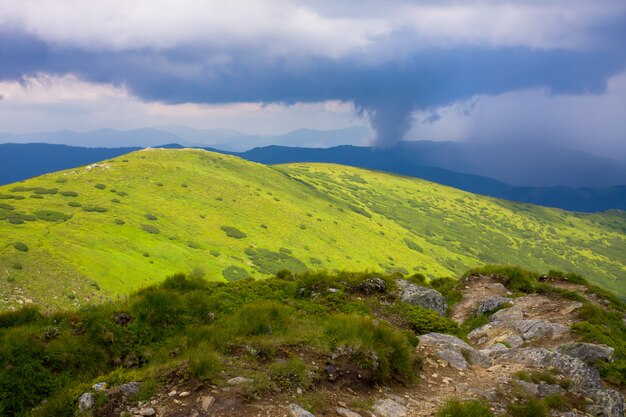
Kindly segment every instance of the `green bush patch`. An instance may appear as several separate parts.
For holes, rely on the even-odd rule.
[[[81,207],[82,205],[81,203],[74,201],[70,201],[68,204],[68,206],[75,207]]]
[[[16,250],[24,252],[27,252],[29,249],[27,245],[25,243],[17,241],[13,243],[13,246]]]
[[[84,206],[82,209],[83,211],[88,212],[94,212],[103,213],[108,211],[108,209],[100,206]]]
[[[64,222],[71,218],[71,216],[61,212],[50,210],[41,210],[34,212],[34,215],[41,220],[55,222]]]
[[[244,268],[232,265],[226,267],[222,272],[223,277],[229,281],[235,281],[243,279],[250,277],[249,273]]]
[[[282,270],[288,270],[293,272],[302,273],[306,271],[307,267],[303,262],[287,253],[281,251],[275,252],[265,249],[260,248],[258,249],[249,248],[244,251],[259,272],[267,274],[275,274]]]
[[[141,227],[143,230],[151,234],[159,234],[160,232],[160,231],[156,226],[148,224],[142,224]]]
[[[77,197],[78,195],[78,193],[73,191],[61,191],[59,194],[63,196],[72,197]]]
[[[239,239],[246,238],[247,236],[245,233],[232,226],[221,226],[220,229],[225,232],[227,236],[232,238]]]
[[[106,189],[106,185],[104,184],[99,183],[94,186],[94,187],[98,189],[102,189],[100,190]]]
[[[404,238],[404,241],[407,246],[411,249],[416,251],[422,253],[424,252],[423,248],[413,241],[407,238]]]
[[[149,220],[154,221],[158,220],[156,216],[150,213],[146,213],[145,212],[144,217]]]

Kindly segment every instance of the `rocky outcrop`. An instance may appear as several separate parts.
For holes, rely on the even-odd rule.
[[[315,415],[314,415],[300,406],[296,404],[293,403],[289,405],[289,409],[290,415],[292,417],[315,417]]]
[[[445,360],[451,366],[456,369],[461,370],[465,369],[470,365],[477,365],[483,367],[489,367],[493,365],[493,361],[490,357],[474,348],[459,338],[451,335],[438,333],[430,333],[420,336],[419,346],[422,348],[430,348],[436,351],[435,355],[441,359]]]
[[[443,316],[447,313],[448,306],[446,301],[442,294],[433,289],[417,285],[403,279],[396,280],[396,285],[399,290],[400,300],[405,303],[416,305],[436,311],[439,315]]]
[[[530,341],[542,339],[550,339],[558,337],[566,333],[570,329],[566,326],[558,323],[553,323],[548,321],[535,319],[526,319],[520,310],[506,309],[494,313],[489,323],[473,331],[468,335],[469,339],[478,344],[491,344],[504,341],[514,347],[520,346],[525,341]]]
[[[387,289],[386,282],[382,279],[377,277],[373,277],[362,281],[359,285],[359,290],[365,294],[384,293]]]
[[[561,346],[557,349],[559,353],[577,358],[588,364],[591,364],[599,362],[611,362],[613,359],[614,349],[608,346],[581,342],[574,342],[576,343],[571,343]]]
[[[511,303],[513,299],[506,297],[496,297],[487,300],[482,303],[477,310],[477,315],[484,314],[505,306]]]
[[[573,383],[568,390],[593,399],[594,414],[604,417],[624,417],[624,400],[619,392],[604,388],[598,371],[577,358],[542,348],[523,348],[521,349],[512,349],[503,353],[498,356],[498,361],[524,365],[529,367],[548,368],[555,368],[564,376]]]
[[[406,416],[407,412],[407,407],[389,398],[380,400],[376,401],[374,408],[375,415],[382,417],[402,417]]]

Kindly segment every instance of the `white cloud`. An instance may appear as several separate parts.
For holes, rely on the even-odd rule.
[[[173,105],[155,102],[145,102],[129,93],[125,87],[108,84],[97,84],[84,81],[73,75],[53,76],[45,73],[15,81],[0,82],[0,124],[2,131],[16,133],[67,129],[85,131],[105,127],[123,129],[129,129],[155,125],[180,124],[198,128],[233,128],[247,133],[278,134],[303,127],[322,129],[335,129],[353,125],[362,125],[363,121],[355,117],[352,103],[332,101],[313,103],[299,103],[289,106],[277,104],[266,105],[259,103],[237,103],[221,105],[194,104],[190,103]]]
[[[624,1],[569,0],[553,1],[516,1],[486,0],[473,2],[459,1],[431,1],[345,2],[302,2],[283,0],[240,0],[236,1],[208,0],[48,0],[0,0],[0,27],[19,28],[57,46],[71,46],[89,49],[124,50],[136,48],[174,48],[178,46],[201,46],[210,50],[226,52],[239,49],[260,51],[270,55],[309,54],[336,57],[375,48],[383,40],[398,31],[412,33],[411,39],[397,40],[413,47],[438,46],[450,44],[476,44],[496,46],[528,46],[536,48],[576,48],[588,44],[591,29],[625,11]]]

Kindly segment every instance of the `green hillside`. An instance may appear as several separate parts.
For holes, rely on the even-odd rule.
[[[185,271],[214,280],[235,280],[248,276],[263,277],[284,268],[299,271],[308,269],[371,270],[418,272],[430,277],[455,275],[484,263],[511,263],[542,271],[552,268],[578,272],[624,298],[626,285],[626,214],[622,212],[588,215],[507,202],[479,196],[413,178],[406,178],[343,166],[320,164],[294,164],[270,167],[219,154],[196,150],[142,150],[96,165],[50,174],[0,188],[0,310],[30,300],[46,305],[81,305],[124,296],[132,290],[161,281],[172,272]]]

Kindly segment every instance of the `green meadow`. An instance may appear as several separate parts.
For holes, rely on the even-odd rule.
[[[420,273],[430,278],[457,276],[468,269],[490,263],[515,264],[546,273],[551,268],[579,273],[622,298],[626,297],[626,213],[616,211],[597,214],[582,214],[504,201],[476,195],[417,179],[329,164],[296,164],[266,166],[207,151],[147,149],[89,166],[59,172],[0,187],[0,310],[31,302],[51,307],[74,307],[126,297],[130,292],[162,281],[174,272],[183,272],[212,281],[234,281],[248,277],[265,278],[281,270],[346,270],[409,274]]]

